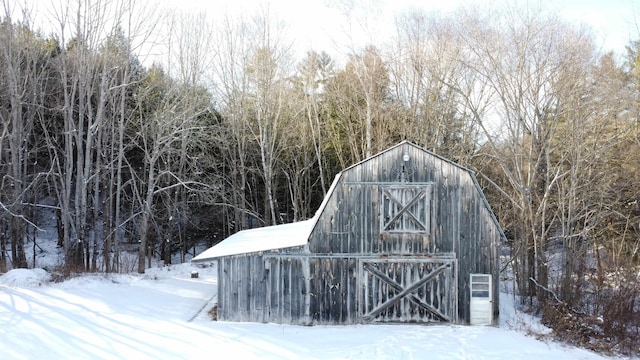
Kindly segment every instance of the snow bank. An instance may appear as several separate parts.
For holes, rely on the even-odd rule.
[[[63,282],[55,285],[59,288],[67,290],[72,290],[80,288],[98,288],[109,284],[126,285],[132,285],[141,281],[158,281],[174,279],[183,280],[191,278],[191,272],[196,271],[204,278],[201,282],[208,283],[217,281],[217,268],[214,266],[198,266],[187,263],[174,265],[157,267],[146,269],[145,274],[131,273],[126,274],[116,273],[91,273],[70,277]]]
[[[188,263],[178,264],[167,266],[157,267],[146,269],[144,277],[154,279],[156,280],[174,278],[186,279],[191,277],[191,271],[197,271],[202,276],[216,276],[217,272],[217,267],[210,263],[198,265]]]
[[[38,268],[34,269],[15,269],[11,270],[0,277],[0,283],[1,285],[26,288],[37,287],[47,283],[51,281],[51,275],[43,269]]]

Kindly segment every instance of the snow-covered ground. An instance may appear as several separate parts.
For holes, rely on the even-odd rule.
[[[191,280],[192,264],[182,264],[169,267],[149,269],[145,275],[85,275],[57,283],[51,283],[49,274],[40,269],[17,269],[0,276],[0,359],[188,359],[217,357],[239,359],[558,359],[599,359],[603,357],[588,351],[569,347],[548,341],[540,341],[525,333],[545,329],[534,329],[532,319],[513,311],[508,296],[502,296],[503,312],[501,327],[393,325],[321,326],[310,327],[269,324],[219,322],[209,320],[207,313],[215,298],[217,277],[214,268],[197,268],[200,278]]]

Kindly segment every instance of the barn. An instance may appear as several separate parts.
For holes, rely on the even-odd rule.
[[[240,231],[200,254],[191,261],[197,263],[218,261],[218,319],[227,321],[267,322],[289,324],[431,323],[496,324],[499,312],[498,293],[498,246],[504,235],[472,171],[410,142],[404,141],[340,172],[313,218],[300,222]]]

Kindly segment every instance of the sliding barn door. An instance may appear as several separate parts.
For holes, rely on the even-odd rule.
[[[360,284],[359,309],[363,322],[457,322],[456,259],[404,259],[360,259],[359,264],[359,278]]]

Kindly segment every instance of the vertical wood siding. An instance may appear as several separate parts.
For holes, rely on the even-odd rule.
[[[415,259],[409,260],[401,259],[369,259],[360,261],[361,287],[360,310],[366,320],[378,322],[424,322],[439,321],[456,322],[457,316],[455,297],[457,284],[455,280],[455,260],[449,259]],[[403,292],[407,292],[409,296],[400,296]]]

